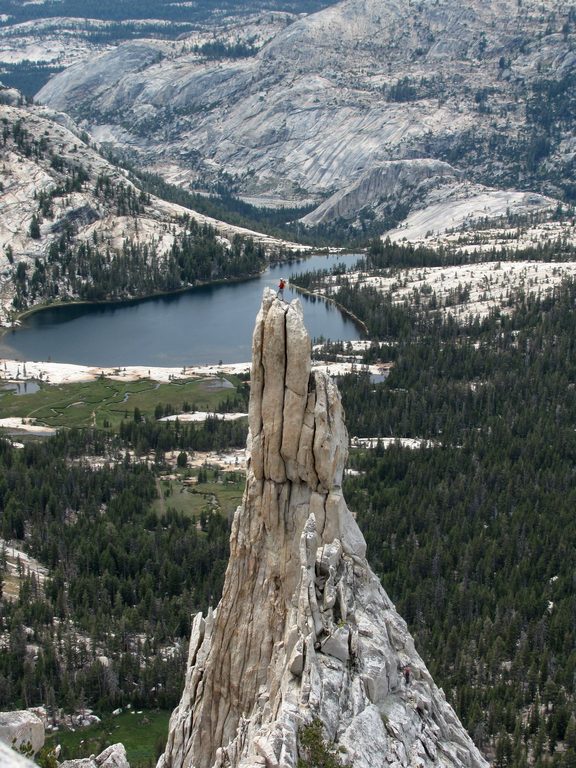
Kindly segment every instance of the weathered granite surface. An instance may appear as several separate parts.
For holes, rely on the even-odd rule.
[[[446,766],[478,768],[487,765],[429,674],[404,623],[366,561],[364,539],[342,495],[341,484],[348,442],[338,388],[325,374],[310,371],[310,343],[299,302],[283,303],[267,288],[254,330],[249,440],[251,456],[243,502],[235,514],[231,536],[231,553],[221,600],[216,610],[194,617],[184,693],[171,719],[167,749],[158,764],[159,768],[199,768],[295,766],[299,755],[299,728],[318,717],[323,722],[326,742],[333,742],[343,763],[357,768]],[[410,683],[405,683],[403,670],[410,665]]]
[[[29,759],[14,750],[2,741],[0,739],[0,765],[3,768],[36,768],[36,764]]]
[[[11,746],[19,748],[23,745],[30,744],[34,753],[38,752],[44,746],[45,736],[45,731],[43,722],[38,716],[27,710],[18,710],[16,711],[0,712],[0,740]]]
[[[100,141],[117,146],[174,183],[210,189],[226,174],[235,191],[265,206],[270,200],[320,204],[305,222],[334,221],[342,214],[352,222],[357,214],[389,215],[396,209],[395,194],[387,195],[391,181],[404,186],[401,206],[416,210],[429,205],[431,192],[452,196],[459,190],[466,200],[468,189],[435,178],[437,161],[448,161],[451,175],[499,189],[517,188],[555,197],[570,172],[576,142],[570,121],[558,120],[547,158],[529,178],[518,174],[518,161],[534,132],[529,106],[536,81],[560,81],[573,70],[576,55],[572,0],[445,0],[418,2],[399,0],[343,0],[281,27],[252,57],[213,59],[190,53],[190,45],[156,40],[132,41],[67,69],[49,80],[36,96],[36,101],[73,115]],[[410,162],[416,159],[430,164],[428,179]],[[530,199],[524,198],[523,208],[530,210]],[[392,160],[398,164],[391,172],[387,165]],[[324,206],[326,196],[338,196]]]
[[[59,764],[61,768],[130,768],[127,758],[126,751],[124,745],[120,743],[112,744],[96,757],[67,760]]]

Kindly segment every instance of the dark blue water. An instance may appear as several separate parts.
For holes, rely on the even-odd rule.
[[[251,356],[251,340],[255,317],[260,306],[264,287],[276,288],[280,277],[290,278],[293,274],[315,269],[329,269],[339,262],[351,267],[360,257],[356,254],[333,256],[316,256],[292,265],[275,266],[258,278],[243,282],[198,288],[184,293],[126,304],[65,306],[41,311],[30,316],[19,329],[7,332],[0,340],[0,357],[24,360],[37,360],[98,366],[141,365],[174,367],[197,364],[248,361]],[[306,326],[311,336],[345,340],[361,338],[359,328],[330,303],[301,296]],[[288,302],[297,295],[288,287],[283,294]]]

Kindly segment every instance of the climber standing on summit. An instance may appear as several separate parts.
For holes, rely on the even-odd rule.
[[[284,289],[286,285],[286,280],[285,282],[284,278],[280,278],[279,284],[278,287],[277,296],[280,300],[284,301]]]

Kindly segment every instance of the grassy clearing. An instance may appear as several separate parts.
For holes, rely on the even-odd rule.
[[[209,482],[200,484],[197,488],[197,494],[207,494],[215,498],[219,507],[221,514],[227,516],[235,511],[237,507],[241,502],[245,485],[245,476],[238,480],[226,479],[225,475],[223,483]]]
[[[104,715],[100,724],[76,731],[62,731],[48,737],[47,744],[62,745],[60,760],[88,757],[92,754],[98,755],[111,744],[122,743],[126,747],[128,762],[132,768],[147,768],[155,765],[159,756],[165,745],[167,737],[170,711],[146,711],[142,712],[126,711],[115,717]]]
[[[39,391],[24,395],[17,395],[9,391],[0,391],[0,417],[32,418],[47,426],[56,427],[116,427],[126,417],[132,418],[135,408],[139,409],[143,417],[153,419],[157,405],[169,406],[176,412],[182,412],[186,403],[190,410],[209,411],[216,409],[236,389],[220,385],[219,379],[187,379],[161,384],[148,379],[126,382],[102,378],[94,381],[59,385],[41,383]],[[230,376],[227,380],[236,387],[239,383],[238,377]]]
[[[20,587],[20,578],[16,574],[8,573],[4,575],[4,579],[2,587],[2,597],[6,600],[15,600],[18,598]]]
[[[153,507],[157,514],[162,515],[170,507],[183,514],[199,518],[201,514],[208,514],[215,512],[226,517],[234,512],[236,508],[241,502],[245,484],[245,478],[243,472],[233,473],[221,473],[211,470],[190,470],[177,475],[176,479],[162,479],[159,483],[159,491],[162,495],[154,502]],[[191,477],[195,477],[201,480],[195,485],[187,485],[186,480]]]

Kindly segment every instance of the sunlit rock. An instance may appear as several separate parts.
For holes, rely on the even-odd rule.
[[[29,745],[33,753],[37,752],[43,747],[45,739],[45,729],[42,720],[35,714],[27,710],[16,710],[18,711],[0,712],[0,740],[17,749],[20,749]]]
[[[249,465],[243,503],[236,511],[231,534],[231,551],[222,597],[217,609],[204,620],[199,613],[193,621],[188,670],[181,702],[172,715],[167,746],[158,768],[295,767],[301,754],[301,730],[318,718],[322,723],[325,741],[333,745],[343,764],[363,768],[378,768],[393,765],[423,768],[430,766],[481,768],[487,765],[428,672],[404,623],[365,560],[366,543],[340,491],[348,441],[338,389],[322,372],[310,372],[310,345],[299,301],[286,304],[266,290],[254,333],[250,418],[252,461]],[[408,664],[411,670],[409,684],[402,673]]]

